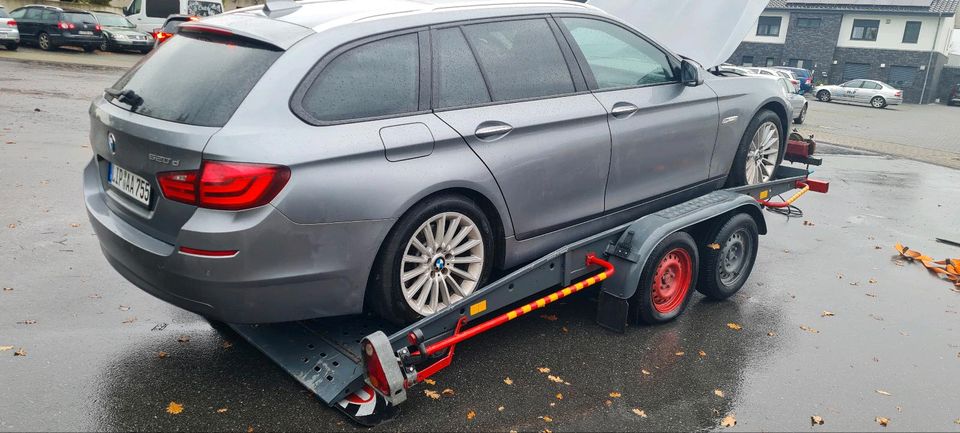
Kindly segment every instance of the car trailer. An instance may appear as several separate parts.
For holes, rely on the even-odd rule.
[[[782,165],[778,170],[779,179],[761,184],[716,191],[567,245],[483,287],[444,310],[402,328],[372,316],[320,319],[287,323],[252,325],[228,324],[232,328],[318,396],[325,403],[336,408],[360,425],[373,426],[395,418],[409,388],[451,365],[457,344],[589,287],[600,285],[597,321],[601,327],[623,333],[628,323],[658,323],[673,319],[684,309],[688,291],[697,286],[697,273],[707,273],[709,282],[695,288],[709,297],[721,300],[736,293],[750,274],[757,251],[756,235],[767,233],[762,208],[786,208],[808,191],[827,193],[830,184],[809,178],[809,165],[820,165],[811,155],[813,147],[796,144],[795,149],[803,148],[803,154],[791,156],[808,164],[806,170]],[[774,202],[771,198],[798,189],[790,199]],[[737,271],[734,284],[723,279],[724,271],[728,277]]]

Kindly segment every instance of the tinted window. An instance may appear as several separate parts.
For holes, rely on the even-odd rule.
[[[40,20],[44,22],[52,22],[57,21],[56,13],[50,10],[43,10],[41,14],[41,16]]]
[[[436,56],[435,61],[437,72],[437,95],[439,108],[465,106],[492,101],[475,58],[460,29],[456,28],[442,29],[434,33],[434,44],[436,48]]]
[[[752,56],[743,56],[741,64],[748,67],[753,66],[754,57]]]
[[[584,56],[595,79],[599,89],[605,89],[672,82],[676,81],[672,66],[666,54],[639,36],[619,26],[598,20],[575,18],[565,18],[561,20],[567,27]]]
[[[547,22],[542,19],[531,19],[470,25],[463,28],[467,39],[476,53],[480,65],[487,80],[493,100],[500,101],[542,97],[575,92],[573,81],[557,41]]]
[[[905,29],[902,41],[904,43],[917,43],[919,38],[922,22],[916,21],[908,21],[905,26]]]
[[[6,9],[0,9],[0,18],[7,18],[11,16],[4,10]]]
[[[132,15],[140,13],[141,9],[142,0],[133,0],[123,12],[127,15]]]
[[[757,35],[760,36],[779,36],[782,19],[781,17],[763,17],[759,17]]]
[[[263,74],[282,53],[237,41],[203,36],[182,34],[167,42],[137,67],[131,70],[114,85],[115,89],[132,90],[143,99],[143,104],[136,110],[139,114],[165,120],[201,126],[223,126]],[[114,104],[127,107],[114,100]]]
[[[863,80],[854,80],[849,82],[842,84],[842,87],[851,88],[859,88],[863,84]]]
[[[38,8],[29,8],[26,12],[24,18],[30,20],[39,20],[41,16],[42,11]]]
[[[879,20],[864,20],[856,19],[854,21],[851,39],[855,40],[876,41],[880,23]]]
[[[179,0],[146,0],[146,5],[145,12],[148,17],[154,17],[165,18],[172,14],[176,14],[180,13],[180,5]]]
[[[62,19],[65,21],[76,24],[98,24],[95,18],[92,14],[78,13],[64,13]]]
[[[417,112],[419,103],[419,38],[415,33],[376,41],[354,48],[340,55],[327,65],[307,91],[302,102],[303,108],[315,118],[324,121],[338,121]]]
[[[821,18],[797,18],[797,28],[821,28]]]
[[[96,16],[99,22],[102,26],[109,27],[124,27],[131,28],[135,26],[124,17],[118,15],[108,14],[97,14]]]

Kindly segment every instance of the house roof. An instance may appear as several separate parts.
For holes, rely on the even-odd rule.
[[[956,14],[960,5],[960,0],[931,0],[929,5],[920,6],[903,4],[913,2],[900,2],[888,0],[840,0],[828,2],[804,0],[771,0],[767,9],[804,10],[815,11],[874,12],[916,14],[942,14],[948,16]]]

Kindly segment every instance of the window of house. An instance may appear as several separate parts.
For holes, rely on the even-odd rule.
[[[817,29],[821,27],[822,18],[797,18],[797,27],[800,28]]]
[[[757,36],[779,36],[782,19],[781,17],[771,17],[761,16],[758,23]]]
[[[752,67],[753,65],[754,57],[752,56],[743,56],[742,60],[741,65],[745,67]]]
[[[775,66],[775,58],[771,57],[767,57],[766,60],[765,64],[767,67],[771,67]]]
[[[575,18],[563,18],[562,22],[569,30],[576,44],[580,49],[595,79],[599,90],[677,82],[670,60],[665,53],[641,37],[619,26],[598,20]]]
[[[851,36],[851,40],[876,41],[879,29],[880,21],[878,20],[869,20],[855,19],[854,22]]]
[[[902,43],[909,43],[914,44],[918,42],[919,37],[922,23],[919,21],[907,21],[905,27]]]

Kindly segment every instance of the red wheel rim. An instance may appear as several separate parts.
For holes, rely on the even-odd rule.
[[[672,312],[682,305],[688,292],[692,279],[692,258],[685,248],[675,248],[664,255],[656,268],[651,291],[654,307],[656,311],[663,314]]]

